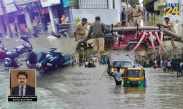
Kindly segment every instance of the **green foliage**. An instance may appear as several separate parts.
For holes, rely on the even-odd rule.
[[[132,6],[139,5],[139,0],[129,0],[130,5]]]
[[[146,5],[149,1],[150,0],[143,0],[143,4]]]

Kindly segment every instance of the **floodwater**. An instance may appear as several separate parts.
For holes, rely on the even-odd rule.
[[[113,78],[109,77],[106,72],[107,66],[97,64],[97,68],[87,68],[76,66],[72,67],[68,67],[64,69],[56,71],[50,74],[38,79],[37,84],[37,90],[38,102],[21,102],[15,103],[7,101],[7,97],[9,92],[9,76],[8,71],[4,71],[2,66],[1,68],[0,77],[0,109],[125,109],[123,108],[130,109],[183,109],[183,78],[176,78],[176,74],[173,72],[167,73],[163,73],[160,69],[156,69],[150,68],[146,69],[147,87],[144,89],[130,88],[126,89],[122,87],[115,87],[115,84]],[[45,48],[51,47],[49,46],[57,47],[61,50],[66,47],[61,46],[60,42],[52,44],[53,43],[48,43],[50,39],[45,39],[42,43],[40,39],[35,39],[33,43],[39,50],[44,42]]]

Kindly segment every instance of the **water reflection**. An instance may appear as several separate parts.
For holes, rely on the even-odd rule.
[[[124,89],[124,93],[127,94],[145,94],[145,88],[140,88],[136,87],[138,88],[134,87],[125,87]]]
[[[115,86],[114,91],[115,94],[120,94],[122,89],[122,86]]]

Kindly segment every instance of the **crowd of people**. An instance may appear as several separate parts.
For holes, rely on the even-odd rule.
[[[183,61],[180,59],[167,59],[159,60],[161,59],[157,60],[155,59],[153,64],[154,66],[154,68],[158,68],[158,67],[163,69],[164,72],[171,72],[176,71],[177,73],[181,73],[183,76]]]

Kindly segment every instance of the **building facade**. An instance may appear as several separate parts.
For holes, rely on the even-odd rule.
[[[100,16],[103,23],[108,24],[112,24],[120,21],[121,5],[121,0],[77,0],[77,6],[74,6],[76,7],[71,9],[73,18],[73,21],[76,21],[78,17],[79,18],[87,18],[89,22],[93,22],[95,17],[98,16]]]
[[[41,29],[48,30],[48,27],[50,27],[50,31],[56,32],[55,19],[55,18],[59,18],[58,19],[65,13],[65,9],[67,9],[68,4],[66,4],[66,2],[69,3],[68,0],[64,1],[66,0],[1,0],[0,3],[0,24],[2,22],[6,23],[4,25],[0,25],[0,33],[4,33],[10,36],[15,33],[27,32],[31,32],[33,29],[34,24],[35,20],[40,23],[41,27]]]

